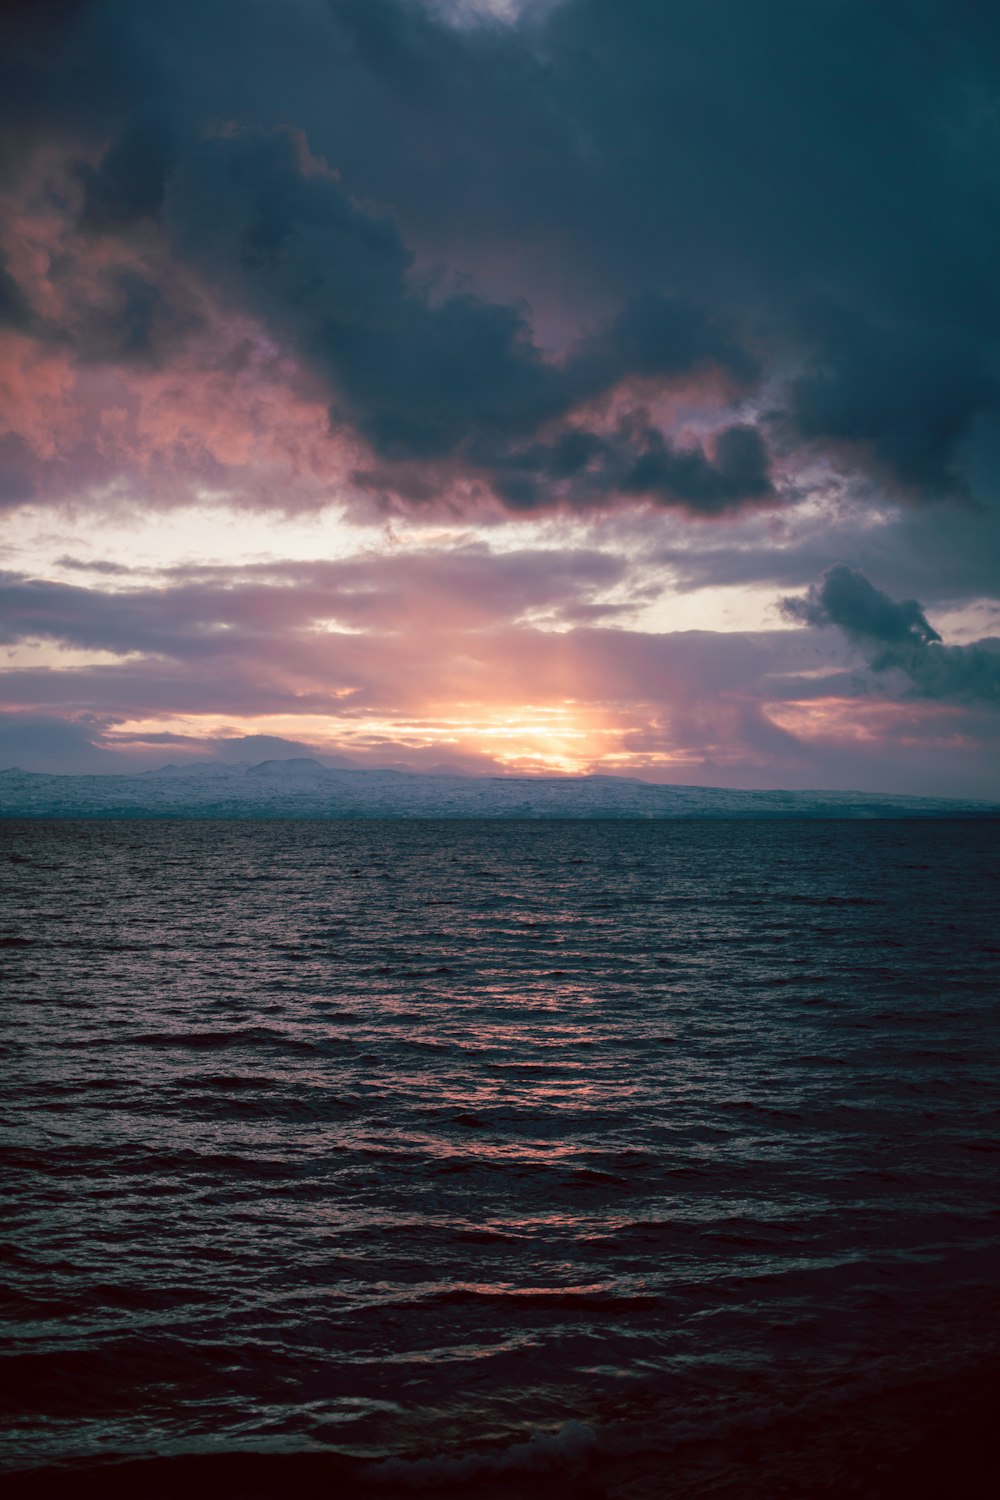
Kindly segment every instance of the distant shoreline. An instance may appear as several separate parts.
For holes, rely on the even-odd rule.
[[[180,823],[189,824],[228,823],[443,823],[507,824],[516,822],[573,824],[596,823],[633,823],[694,824],[735,822],[788,823],[882,823],[901,822],[940,823],[955,822],[968,823],[1000,821],[1000,808],[986,811],[961,811],[946,813],[889,812],[882,814],[854,814],[846,812],[736,814],[732,813],[672,814],[645,816],[633,814],[505,814],[311,813],[249,811],[244,813],[134,811],[11,813],[0,809],[0,825],[56,823]]]
[[[762,819],[850,820],[951,818],[964,820],[1000,818],[1000,802],[851,791],[795,790],[756,790],[654,783],[601,775],[589,777],[472,777],[454,774],[328,768],[307,758],[234,766],[212,763],[124,776],[116,774],[67,775],[9,769],[0,773],[0,819],[122,819],[247,820],[466,819],[649,820]]]

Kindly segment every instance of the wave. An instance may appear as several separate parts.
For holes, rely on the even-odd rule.
[[[317,1043],[273,1028],[252,1026],[222,1029],[139,1033],[126,1038],[134,1045],[179,1049],[202,1050],[252,1046],[266,1046],[286,1050],[313,1052],[317,1051]]]

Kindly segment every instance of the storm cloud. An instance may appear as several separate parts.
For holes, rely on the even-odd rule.
[[[351,432],[374,459],[361,487],[398,487],[412,502],[465,479],[518,510],[642,501],[712,515],[779,498],[767,452],[769,426],[783,447],[803,445],[909,496],[934,500],[971,494],[967,450],[997,407],[996,366],[1000,316],[991,268],[1000,200],[988,148],[1000,29],[988,6],[725,0],[713,6],[633,0],[612,7],[586,0],[523,8],[515,25],[481,16],[459,24],[420,0],[183,1],[140,11],[123,0],[83,0],[6,12],[7,180],[16,188],[43,145],[66,161],[65,203],[79,244],[120,251],[60,330],[83,362],[163,364],[197,335],[204,312],[174,269],[186,266],[222,315],[248,314],[324,384],[332,429]],[[705,379],[718,376],[715,407],[690,430],[642,414],[657,391]],[[778,399],[752,439],[733,403],[767,378]],[[8,265],[0,289],[10,319],[25,319],[32,296]],[[594,406],[626,392],[633,408],[610,426]],[[599,457],[568,471],[562,455],[590,451]],[[414,463],[434,471],[417,484]]]

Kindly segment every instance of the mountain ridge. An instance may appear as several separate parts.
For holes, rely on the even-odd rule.
[[[301,757],[248,764],[197,762],[188,767],[165,766],[151,772],[71,774],[32,772],[13,767],[0,771],[0,818],[316,818],[400,817],[463,818],[627,818],[796,817],[801,818],[1000,817],[1000,804],[974,800],[846,791],[751,790],[653,783],[602,774],[578,777],[475,776],[429,772],[323,766],[316,758]]]

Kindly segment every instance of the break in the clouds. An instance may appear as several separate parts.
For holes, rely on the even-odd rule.
[[[0,497],[11,541],[1,614],[13,758],[141,756],[168,742],[200,755],[251,736],[365,757],[466,756],[466,765],[606,767],[690,779],[875,785],[906,761],[914,789],[986,788],[995,741],[1000,369],[1000,313],[994,264],[1000,217],[1000,21],[994,7],[933,0],[619,0],[526,0],[517,4],[400,0],[20,1],[0,17]],[[308,521],[317,550],[302,559],[289,544]],[[223,547],[203,527],[228,516]]]

